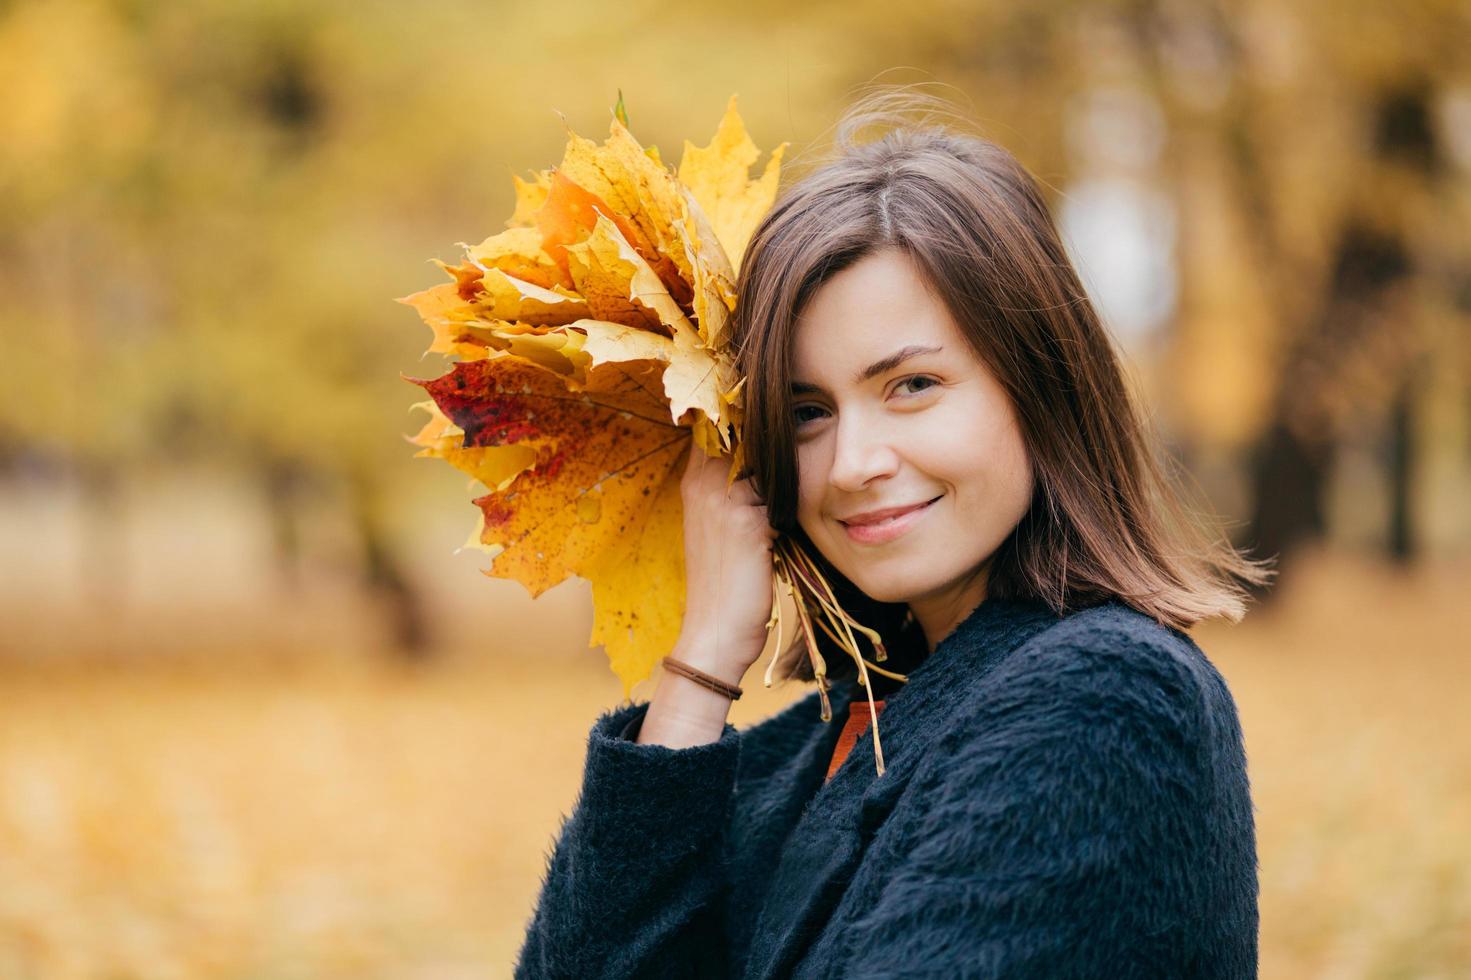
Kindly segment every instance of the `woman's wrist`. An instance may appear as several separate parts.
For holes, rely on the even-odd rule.
[[[658,685],[640,728],[637,740],[638,744],[658,744],[673,748],[691,747],[718,741],[724,731],[732,699],[689,677],[661,667]],[[720,650],[703,634],[689,634],[682,637],[669,656],[738,687],[746,669],[734,666],[727,655],[723,663],[713,655]]]
[[[706,629],[682,634],[669,656],[738,688],[746,671],[759,658],[763,643],[731,638],[728,634],[722,638],[718,631]]]
[[[744,694],[740,685],[734,685],[688,664],[670,655],[666,655],[661,662],[665,670],[683,676],[733,700],[737,700]]]
[[[636,740],[640,744],[657,744],[672,748],[684,748],[718,741],[723,733],[731,702],[728,698],[683,676],[662,670],[659,683],[646,712]]]

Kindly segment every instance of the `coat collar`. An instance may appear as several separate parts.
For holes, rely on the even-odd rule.
[[[883,778],[875,775],[871,729],[857,741],[843,765],[809,802],[785,846],[756,923],[745,975],[753,979],[790,975],[808,947],[827,924],[872,839],[892,809],[935,734],[971,699],[985,674],[1005,654],[1058,619],[1042,602],[988,597],[908,675],[901,689],[887,696],[879,726],[887,766]],[[846,715],[846,703],[865,694],[851,681],[833,691],[834,719]]]

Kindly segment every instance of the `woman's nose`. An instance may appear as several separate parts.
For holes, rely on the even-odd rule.
[[[836,442],[828,480],[836,489],[853,492],[863,491],[875,478],[891,476],[897,471],[898,455],[883,432],[871,424],[850,417],[837,423]]]

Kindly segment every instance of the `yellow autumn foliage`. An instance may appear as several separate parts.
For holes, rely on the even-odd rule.
[[[680,478],[688,451],[730,456],[732,479],[739,466],[741,387],[726,337],[739,264],[753,230],[775,199],[784,144],[775,148],[758,178],[748,174],[759,153],[747,134],[732,97],[709,145],[686,145],[677,173],[639,144],[618,117],[601,145],[571,132],[560,166],[515,180],[516,204],[504,230],[465,250],[462,264],[437,263],[450,280],[397,300],[414,308],[433,333],[428,350],[456,361],[439,379],[407,378],[432,396],[413,405],[429,417],[412,441],[423,457],[443,459],[485,487],[473,501],[481,513],[469,543],[493,556],[487,575],[520,581],[534,597],[575,574],[592,582],[595,618],[589,643],[603,646],[628,695],[678,639],[685,599]]]

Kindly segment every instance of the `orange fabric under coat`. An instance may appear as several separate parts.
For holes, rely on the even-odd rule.
[[[884,700],[873,701],[871,713],[869,700],[850,702],[849,707],[849,714],[837,743],[824,781],[830,780],[846,758],[858,739],[866,731],[874,716],[881,714],[885,704]]]

